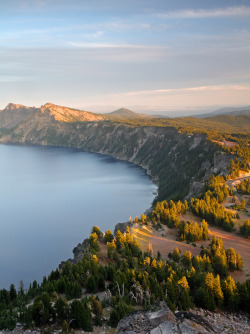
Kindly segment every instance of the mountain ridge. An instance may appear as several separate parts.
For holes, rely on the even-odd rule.
[[[214,111],[202,114],[191,115],[192,117],[201,118],[207,118],[222,115],[233,115],[237,116],[242,115],[246,115],[244,114],[250,115],[250,106],[245,106],[243,107],[227,107],[218,109]]]
[[[190,185],[201,170],[206,179],[215,169],[219,172],[225,171],[228,161],[227,155],[223,151],[216,159],[215,155],[218,149],[214,144],[208,141],[206,134],[196,134],[190,135],[183,133],[171,124],[154,126],[154,122],[141,126],[137,120],[128,124],[124,122],[95,119],[91,121],[71,121],[63,115],[63,120],[57,120],[52,109],[62,108],[62,112],[69,112],[72,116],[72,109],[58,106],[45,104],[42,108],[29,108],[16,111],[5,110],[0,113],[0,143],[16,143],[73,147],[96,153],[106,154],[118,159],[132,162],[146,169],[147,171],[158,184],[159,188],[158,199],[171,197],[180,199],[189,194]]]

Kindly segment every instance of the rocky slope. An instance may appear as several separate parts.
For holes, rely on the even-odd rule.
[[[85,118],[83,111],[83,121],[72,122],[76,114],[74,110],[53,105],[47,104],[39,108],[29,108],[18,105],[10,105],[0,113],[0,143],[17,143],[74,147],[80,148],[84,150],[109,155],[118,159],[127,160],[145,168],[157,182],[159,186],[159,199],[167,198],[171,196],[178,198],[183,197],[189,193],[191,183],[201,182],[200,186],[192,187],[189,196],[194,195],[196,191],[200,189],[204,180],[214,172],[222,173],[226,171],[226,167],[229,161],[230,157],[216,148],[211,142],[207,141],[205,135],[188,135],[179,133],[177,129],[168,127],[133,127],[100,120],[98,115]]]
[[[224,313],[214,313],[200,309],[186,312],[176,312],[175,314],[171,312],[165,303],[161,302],[159,308],[151,312],[142,311],[133,313],[120,321],[117,327],[115,334],[121,333],[126,334],[185,334],[220,333],[250,333],[250,325],[246,315],[236,315]]]
[[[138,311],[131,314],[120,321],[116,329],[115,334],[210,334],[225,334],[230,333],[245,334],[250,332],[250,325],[249,320],[245,314],[213,313],[202,309],[192,310],[185,312],[171,312],[164,301],[157,305],[153,311]],[[9,333],[16,334],[41,334],[47,332],[52,332],[52,328],[35,328],[32,330],[28,329],[26,330],[20,324],[12,331],[2,331],[0,333],[5,334]],[[99,327],[95,327],[94,333],[107,334],[115,331],[108,326],[104,324],[103,328]],[[53,333],[56,334],[62,333],[61,329],[54,328]],[[76,330],[71,333],[82,333],[84,331]]]
[[[53,116],[55,120],[62,122],[67,122],[86,121],[99,121],[104,119],[100,116],[93,113],[88,112],[65,107],[58,106],[51,103],[48,103],[42,106],[41,107],[41,112],[44,114],[48,113],[49,115]]]

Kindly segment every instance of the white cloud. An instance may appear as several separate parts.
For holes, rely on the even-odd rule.
[[[119,96],[130,96],[151,95],[155,95],[171,93],[179,93],[191,92],[212,91],[223,91],[227,90],[236,91],[246,90],[250,91],[250,87],[235,85],[224,85],[220,86],[200,86],[196,87],[178,88],[164,89],[148,90],[134,91],[126,92],[115,94],[110,94],[110,96],[114,96],[118,97]]]
[[[149,50],[156,49],[166,49],[168,48],[164,46],[160,46],[154,45],[156,46],[149,45],[137,44],[117,43],[94,43],[68,42],[68,45],[81,48],[90,48],[97,49],[95,48],[106,49],[145,49]]]
[[[168,12],[164,13],[159,13],[158,16],[162,18],[205,18],[226,17],[233,17],[250,16],[250,7],[246,6],[239,6],[237,7],[231,7],[214,9],[208,10],[200,9],[196,10],[190,9],[185,10]]]
[[[202,86],[181,88],[149,90],[134,91],[110,94],[103,96],[101,100],[107,104],[118,104],[126,107],[129,105],[136,105],[141,106],[146,105],[153,110],[167,110],[186,109],[196,105],[205,108],[209,108],[215,105],[219,106],[232,105],[246,105],[250,104],[250,86],[238,85],[216,85],[214,86]]]

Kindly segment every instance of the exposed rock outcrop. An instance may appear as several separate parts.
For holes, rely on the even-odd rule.
[[[172,323],[170,324],[174,329],[176,326],[176,319],[173,313],[170,311],[165,302],[160,302],[158,309],[152,312],[142,311],[136,312],[131,314],[120,321],[116,329],[115,333],[133,334],[138,333],[142,334],[151,333],[151,331],[159,326],[164,322]]]
[[[114,236],[119,229],[122,233],[126,232],[127,226],[131,226],[133,224],[130,222],[126,222],[122,223],[117,223],[114,230]]]
[[[236,333],[241,334],[250,332],[250,325],[246,315],[235,315],[224,313],[213,313],[201,309],[197,310],[192,310],[188,312],[178,312],[174,313],[170,311],[165,302],[161,302],[158,306],[158,309],[151,312],[142,311],[133,313],[120,321],[116,329],[115,333],[132,334],[189,334],[222,333]]]
[[[55,120],[62,122],[67,122],[86,121],[98,121],[103,120],[103,117],[93,113],[85,111],[60,106],[52,104],[53,103],[48,103],[42,106],[41,107],[41,112],[44,114],[48,113],[49,115],[53,116]]]
[[[89,249],[89,238],[86,238],[82,243],[78,243],[78,244],[73,250],[73,258],[71,258],[65,261],[62,261],[59,265],[59,269],[62,269],[66,262],[69,262],[70,264],[77,263],[81,260],[83,259],[84,255]],[[126,232],[126,228],[132,224],[131,222],[126,222],[122,223],[117,223],[114,230],[114,235],[119,229],[122,233]]]
[[[78,245],[72,251],[74,255],[73,259],[69,259],[66,261],[62,261],[59,265],[59,269],[61,269],[67,261],[68,262],[72,264],[72,263],[76,263],[80,261],[84,256],[85,252],[89,251],[88,250],[89,242],[89,238],[86,238],[82,243],[78,243]]]

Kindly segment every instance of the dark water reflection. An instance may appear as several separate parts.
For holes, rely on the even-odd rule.
[[[108,228],[112,230],[117,222],[127,221],[129,216],[134,217],[149,208],[153,200],[156,187],[142,169],[128,163],[115,160],[105,156],[65,148],[4,145],[0,145],[0,207],[1,221],[0,244],[0,288],[8,288],[11,282],[17,285],[20,280],[25,281],[25,287],[35,279],[39,281],[62,261],[70,257],[74,246],[88,236],[92,225],[98,225],[104,231]]]

